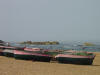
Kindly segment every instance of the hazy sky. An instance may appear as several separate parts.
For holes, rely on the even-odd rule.
[[[0,38],[1,40],[10,41],[22,41],[26,40],[39,41],[45,41],[52,40],[50,41],[57,40],[91,40],[100,41],[100,0],[0,0]]]

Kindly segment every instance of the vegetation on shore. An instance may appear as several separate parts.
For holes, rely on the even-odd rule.
[[[58,45],[60,43],[57,41],[49,41],[41,42],[37,42],[27,41],[23,41],[25,42],[20,42],[20,44],[27,44],[40,45]]]
[[[95,46],[95,44],[87,42],[85,42],[84,45],[87,46]]]

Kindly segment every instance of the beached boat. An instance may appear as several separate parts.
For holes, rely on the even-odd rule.
[[[24,47],[15,47],[9,46],[5,46],[4,49],[15,50],[24,50]]]
[[[6,46],[0,46],[0,49],[4,49],[15,50],[24,50],[24,47],[18,47]]]
[[[24,50],[29,52],[34,53],[34,52],[40,54],[44,55],[42,54],[47,55],[48,55],[53,57],[58,54],[59,54],[58,50],[54,51],[56,50],[51,51],[53,50],[47,50],[39,48],[24,48]],[[40,60],[37,58],[35,58],[35,60]]]
[[[0,46],[0,49],[5,49],[5,46]]]
[[[0,49],[0,56],[3,56],[3,49]]]
[[[15,49],[15,47],[7,46],[0,46],[0,49]]]
[[[68,63],[77,64],[90,65],[92,64],[95,57],[96,56],[92,53],[84,54],[86,53],[73,53],[75,54],[71,53],[73,54],[69,53],[71,54],[59,54],[55,56],[56,60],[60,63]]]
[[[23,49],[26,51],[39,51],[43,49],[38,48],[27,48],[27,47]]]
[[[4,50],[3,51],[3,55],[9,57],[14,57],[14,51],[12,50],[6,49]]]
[[[14,50],[14,58],[17,59],[30,60],[34,59],[31,57],[33,57],[32,53],[29,53],[24,51]]]
[[[17,60],[18,59],[30,60],[39,61],[50,62],[50,61],[52,57],[49,55],[44,54],[40,53],[30,52],[22,51],[14,50],[14,56]]]

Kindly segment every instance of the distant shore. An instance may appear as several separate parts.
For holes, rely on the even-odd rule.
[[[20,42],[20,44],[26,44],[39,45],[58,45],[60,43],[57,41],[49,41],[41,42],[37,42],[27,41],[23,41],[25,42]]]

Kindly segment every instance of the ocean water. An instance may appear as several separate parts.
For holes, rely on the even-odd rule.
[[[27,45],[29,44],[24,45],[15,43],[11,43],[12,46],[22,47],[26,47],[24,46],[31,48],[40,48],[52,50],[72,50],[83,51],[96,52],[100,52],[100,45],[90,46],[82,46],[77,44],[67,43],[61,43],[58,45]]]

